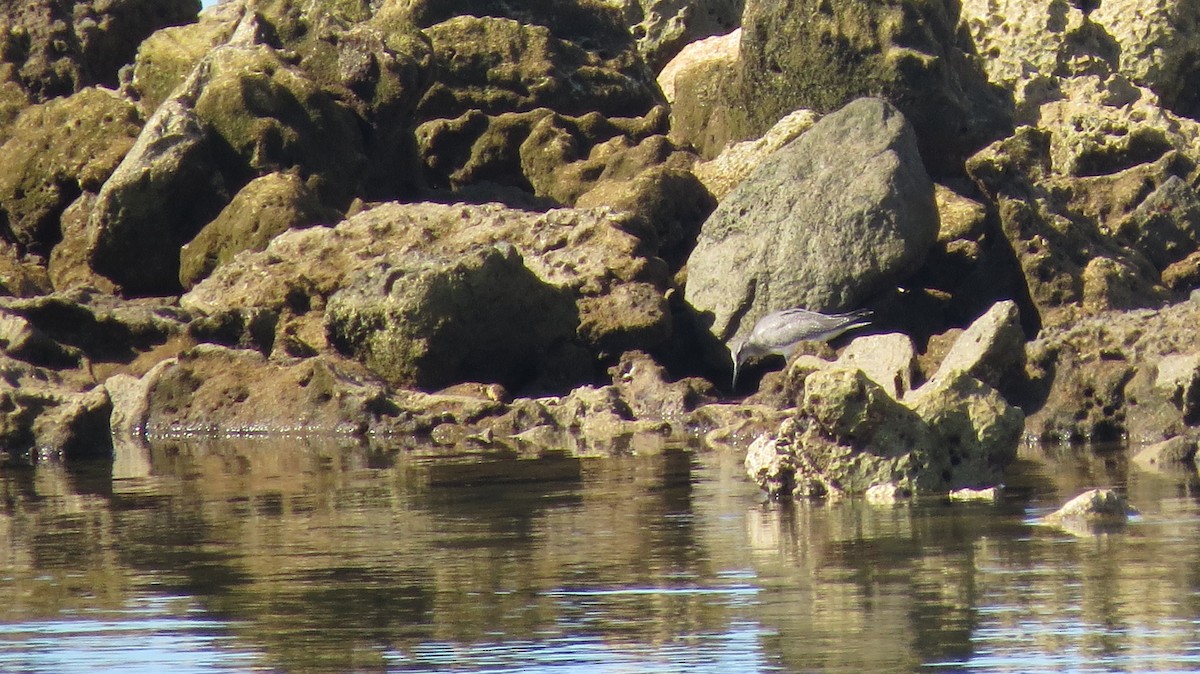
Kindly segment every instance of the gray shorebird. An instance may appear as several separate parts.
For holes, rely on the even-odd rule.
[[[769,313],[757,321],[747,338],[730,342],[730,351],[734,366],[732,383],[735,389],[739,369],[747,359],[777,353],[789,360],[800,344],[807,341],[827,341],[851,329],[869,324],[872,311],[863,309],[841,314],[826,314],[801,308],[792,308]]]

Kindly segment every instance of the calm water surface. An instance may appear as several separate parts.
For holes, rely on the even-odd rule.
[[[516,672],[1019,672],[1050,671],[1159,672],[1200,670],[1200,490],[1195,472],[1151,473],[1129,468],[1116,455],[1028,450],[1009,476],[1010,490],[999,504],[927,502],[889,507],[849,502],[788,507],[765,503],[730,452],[662,447],[622,458],[515,460],[497,456],[469,465],[451,465],[435,456],[288,439],[179,443],[122,449],[113,464],[0,468],[0,672]],[[1143,515],[1120,532],[1079,537],[1030,521],[1087,487],[1122,486]]]

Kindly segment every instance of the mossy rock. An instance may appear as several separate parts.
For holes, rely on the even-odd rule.
[[[200,60],[215,47],[225,42],[233,30],[233,22],[210,20],[159,30],[146,39],[139,48],[133,68],[132,85],[140,99],[141,108],[149,113],[155,110],[192,71]]]
[[[59,240],[58,218],[66,207],[85,190],[96,191],[113,171],[132,145],[142,126],[136,107],[108,90],[87,88],[69,97],[56,99],[24,110],[9,129],[10,136],[0,149],[0,210],[7,219],[8,227],[17,241],[35,251],[47,251]]]
[[[234,198],[229,205],[190,242],[183,247],[180,258],[180,281],[186,289],[204,278],[215,268],[227,262],[242,250],[262,250],[273,237],[291,228],[308,226],[319,223],[332,224],[341,218],[338,212],[324,207],[311,189],[295,174],[271,173],[251,181]]]
[[[210,77],[196,103],[195,109],[227,156],[226,175],[252,177],[270,172],[295,168],[305,175],[314,177],[315,188],[326,203],[345,204],[355,192],[366,165],[362,120],[299,69],[284,62],[275,50],[262,44],[249,47],[221,50],[213,54]]]

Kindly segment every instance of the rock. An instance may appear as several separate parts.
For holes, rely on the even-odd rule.
[[[434,119],[416,126],[417,151],[429,185],[462,193],[470,188],[479,190],[491,185],[495,194],[490,200],[515,201],[507,192],[538,197],[542,203],[570,205],[604,179],[626,179],[657,165],[684,166],[689,158],[665,141],[667,115],[661,106],[638,118],[606,118],[594,113],[572,118],[542,107],[528,112],[511,112],[489,115],[473,110],[453,119]]]
[[[395,386],[435,389],[463,381],[497,382],[513,390],[554,374],[576,382],[591,373],[588,359],[572,343],[579,320],[575,304],[569,294],[544,282],[525,267],[519,253],[510,244],[470,250],[457,259],[439,259],[426,256],[391,256],[361,272],[330,297],[325,313],[326,327],[331,343],[344,354],[353,356]],[[513,316],[524,316],[520,329],[514,329]]]
[[[1174,154],[1112,174],[1081,179],[1056,176],[1051,172],[1049,156],[1049,133],[1024,126],[1013,136],[980,152],[968,162],[968,170],[996,203],[1002,231],[1014,251],[1031,298],[1045,326],[1071,322],[1081,314],[1102,312],[1110,309],[1158,306],[1166,299],[1166,290],[1158,284],[1158,274],[1146,254],[1130,247],[1130,241],[1113,235],[1126,213],[1134,212],[1152,191],[1144,186],[1165,184],[1172,176],[1188,172],[1189,162]],[[1178,249],[1175,255],[1187,255],[1189,249]]]
[[[137,45],[157,28],[194,20],[200,7],[196,0],[73,0],[67,3],[48,0],[30,0],[7,4],[0,11],[0,70],[11,68],[17,82],[37,101],[45,101],[58,96],[67,96],[90,84],[116,85],[118,68],[132,60]]]
[[[659,74],[659,82],[671,106],[671,138],[678,142],[692,146],[703,158],[710,159],[716,156],[729,144],[734,132],[730,127],[730,113],[724,105],[736,76],[740,54],[741,28],[726,35],[708,38],[689,45]]]
[[[679,381],[671,382],[665,369],[644,352],[630,351],[622,355],[617,365],[609,369],[613,382],[637,419],[682,422],[694,411],[701,406],[717,402],[717,392],[708,381],[697,378],[687,378]]]
[[[900,333],[857,336],[841,353],[834,367],[857,368],[896,399],[902,398],[920,378],[915,347],[911,338]]]
[[[1144,467],[1154,467],[1183,466],[1194,467],[1194,462],[1197,452],[1197,442],[1193,439],[1181,436],[1177,436],[1167,440],[1143,447],[1133,454],[1132,459],[1135,464]]]
[[[180,254],[180,282],[185,288],[193,286],[218,266],[227,262],[243,250],[263,250],[273,237],[289,229],[306,227],[315,224],[332,224],[342,219],[338,212],[323,206],[315,193],[295,173],[270,173],[253,180],[244,187],[213,221],[204,226],[196,237],[182,247]]]
[[[727,106],[734,118],[735,139],[758,137],[786,113],[803,108],[826,114],[862,96],[877,95],[894,103],[914,127],[921,154],[932,174],[942,176],[960,174],[963,159],[1011,128],[1011,111],[1001,90],[989,84],[973,57],[973,49],[957,32],[957,6],[910,1],[888,4],[854,2],[832,5],[816,0],[782,3],[766,0],[748,0],[743,17],[743,35],[737,79]]]
[[[57,221],[66,207],[85,190],[97,191],[132,145],[141,128],[136,108],[108,90],[88,88],[70,96],[25,109],[9,129],[9,138],[0,148],[0,219],[5,219],[13,237],[28,250],[46,253],[61,237]]]
[[[1025,338],[1019,320],[1017,304],[1011,300],[1003,300],[995,305],[971,324],[956,340],[942,361],[933,379],[948,376],[953,372],[962,372],[1000,390],[1014,384],[1024,373],[1025,357]]]
[[[1191,376],[1190,355],[1200,351],[1194,326],[1200,319],[1200,304],[1188,300],[1156,310],[1116,311],[1078,320],[1074,324],[1048,328],[1026,347],[1031,390],[1021,404],[1031,410],[1026,427],[1031,438],[1049,441],[1098,441],[1124,439],[1140,443],[1152,443],[1187,432],[1192,423],[1184,419],[1196,407],[1189,401]]]
[[[994,503],[998,501],[1003,490],[1002,486],[996,486],[983,489],[974,489],[968,488],[953,490],[948,494],[950,501],[955,502],[983,502]]]
[[[0,296],[27,297],[51,293],[52,286],[44,264],[40,259],[18,254],[15,246],[0,242]]]
[[[1183,415],[1183,421],[1191,426],[1200,421],[1200,351],[1187,354],[1173,354],[1162,358],[1157,364],[1157,373],[1154,383],[1155,389],[1164,393]]]
[[[893,483],[887,483],[874,485],[866,490],[863,498],[869,503],[877,505],[895,505],[911,498],[912,494],[901,487]]]
[[[71,395],[36,418],[31,425],[35,449],[41,457],[53,456],[70,460],[87,459],[106,459],[112,456],[113,445],[110,433],[110,421],[112,405],[104,386],[95,386],[91,390],[75,395]]]
[[[514,246],[526,266],[541,282],[567,293],[575,300],[580,340],[594,353],[654,348],[670,333],[670,317],[664,298],[667,269],[661,261],[646,257],[641,243],[623,230],[631,226],[630,217],[605,211],[558,209],[539,214],[495,205],[481,205],[381,204],[332,227],[318,227],[281,233],[261,253],[243,253],[183,296],[180,303],[189,310],[210,313],[233,307],[260,307],[280,311],[280,327],[295,324],[289,316],[322,315],[327,299],[348,283],[350,278],[386,254],[454,258],[476,248],[506,242]]]
[[[126,435],[215,434],[302,432],[346,433],[365,431],[380,418],[375,406],[386,408],[382,384],[352,363],[319,357],[288,365],[271,364],[258,352],[204,345],[163,362],[150,371],[136,387],[126,380],[118,383],[127,390],[112,395],[114,432]]]
[[[1197,23],[1190,4],[1173,0],[1120,0],[1089,5],[1032,3],[1016,0],[1001,3],[969,0],[962,4],[962,25],[969,31],[991,81],[999,83],[1016,94],[1018,103],[1054,93],[1053,80],[1059,76],[1118,71],[1138,84],[1153,89],[1169,108],[1185,116],[1195,116],[1197,100],[1184,83],[1194,78],[1197,48],[1182,36],[1195,33]]]
[[[91,269],[110,279],[131,294],[168,294],[179,288],[179,250],[218,210],[225,198],[220,177],[215,167],[205,125],[191,106],[198,79],[162,105],[147,122],[136,142],[99,191],[88,218],[85,244]]]
[[[916,270],[937,234],[937,217],[932,184],[923,170],[911,129],[897,109],[878,99],[861,99],[828,116],[761,164],[747,180],[730,193],[704,225],[689,262],[685,299],[699,312],[712,314],[711,334],[722,343],[746,335],[757,320],[771,311],[798,306],[819,310],[849,310]],[[709,354],[712,361],[724,360],[725,354]]]
[[[192,72],[195,67],[207,53],[228,41],[240,19],[242,10],[233,3],[221,3],[210,8],[199,21],[168,27],[153,33],[138,45],[136,56],[132,64],[129,86],[146,115],[152,114]]]
[[[433,47],[431,82],[417,109],[418,119],[453,118],[472,110],[490,114],[531,110],[543,106],[569,116],[596,112],[605,117],[634,117],[643,115],[663,100],[628,33],[616,27],[615,18],[593,3],[585,10],[569,1],[530,7],[520,21],[502,16],[472,16],[469,7],[455,7],[456,16],[423,28]],[[583,25],[567,27],[559,17],[573,10],[585,22],[602,29],[584,38]]]
[[[1092,489],[1073,498],[1056,511],[1040,519],[1043,524],[1061,527],[1073,533],[1091,533],[1102,532],[1111,527],[1123,526],[1131,515],[1136,515],[1137,511],[1130,507],[1126,499],[1112,489]]]
[[[862,495],[874,486],[889,485],[888,489],[921,494],[997,483],[1005,466],[1015,457],[1023,416],[985,385],[962,374],[929,383],[898,402],[860,371],[842,368],[827,368],[810,373],[804,381],[803,399],[796,415],[785,421],[776,432],[757,439],[747,454],[746,467],[752,479],[775,498]]]
[[[994,485],[1002,479],[1004,468],[1016,458],[1016,448],[1023,434],[1025,417],[1021,410],[1005,401],[995,389],[963,372],[952,371],[936,377],[904,397],[904,404],[917,413],[930,429],[931,437],[943,466],[942,480],[949,484],[948,489]]]
[[[686,49],[697,41],[718,34],[725,33],[739,25],[745,0],[617,0],[605,1],[621,9],[626,23],[637,40],[638,49],[651,69],[658,71],[682,49]]]
[[[65,347],[52,339],[44,332],[19,315],[0,310],[0,350],[9,357],[35,365],[60,368],[78,366],[80,362],[80,352],[70,347]]]
[[[29,332],[23,340],[30,355],[37,354],[34,359],[61,368],[79,363],[81,354],[96,367],[101,363],[130,363],[140,354],[151,350],[184,332],[186,314],[173,304],[173,300],[141,300],[125,301],[96,291],[78,290],[67,293],[58,293],[30,298],[0,298],[0,312],[9,317],[19,317],[19,324],[26,325]]]
[[[195,72],[201,79],[194,107],[196,116],[236,158],[222,169],[233,180],[240,175],[247,181],[252,176],[299,167],[325,204],[341,207],[348,203],[359,186],[366,164],[361,124],[355,114],[301,70],[286,63],[276,50],[262,44],[243,44],[236,36],[229,44],[211,52]]]
[[[578,208],[605,207],[637,215],[646,224],[636,232],[674,272],[682,267],[694,246],[702,224],[716,207],[716,201],[695,175],[688,171],[659,165],[650,167],[631,179],[602,179],[575,202]]]
[[[786,115],[759,139],[737,143],[726,148],[712,160],[696,163],[692,171],[718,200],[722,199],[747,178],[768,157],[812,127],[819,117],[810,110],[798,110]]]

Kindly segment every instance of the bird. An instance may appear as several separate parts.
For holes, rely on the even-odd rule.
[[[777,354],[789,359],[802,342],[811,341],[821,342],[830,340],[851,329],[869,324],[872,311],[866,308],[845,313],[826,314],[798,307],[771,312],[758,320],[746,338],[733,340],[729,345],[733,366],[733,385],[735,389],[739,369],[749,358]]]

